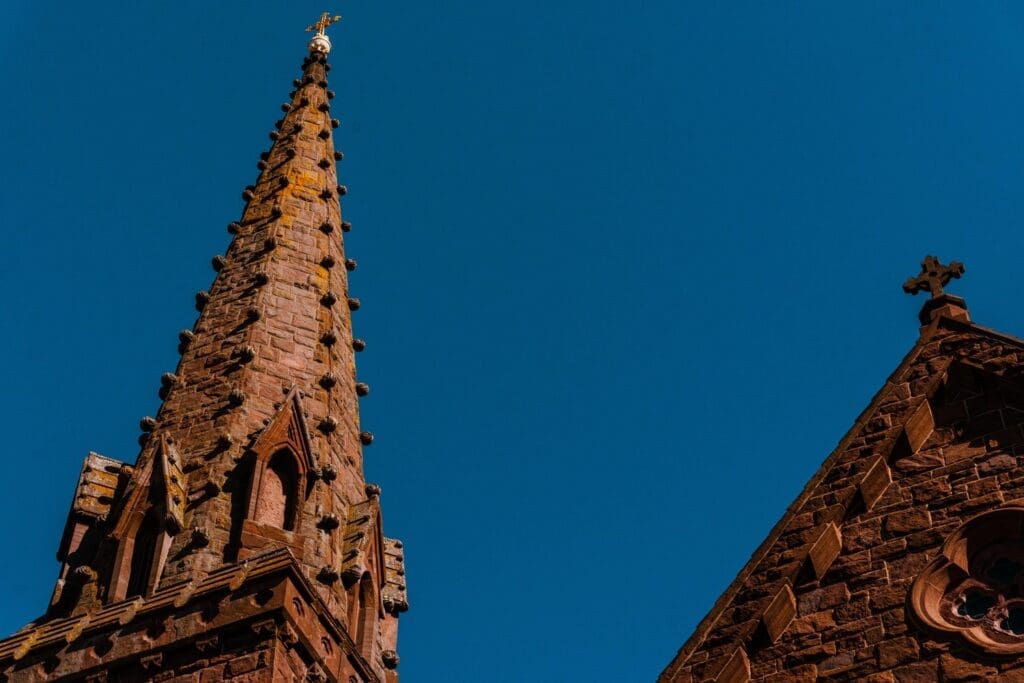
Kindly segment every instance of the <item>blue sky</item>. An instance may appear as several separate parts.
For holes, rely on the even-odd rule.
[[[156,410],[160,374],[176,366],[176,334],[194,321],[193,294],[213,280],[208,260],[227,246],[227,231],[304,54],[306,26],[325,8],[343,14],[332,58],[347,218],[356,226],[346,245],[361,266],[351,285],[364,304],[355,325],[371,346],[358,361],[374,392],[363,404],[363,423],[378,436],[367,463],[369,478],[382,484],[386,531],[406,541],[412,610],[401,618],[400,649],[404,681],[650,681],[658,674],[915,340],[920,303],[899,290],[926,252],[965,261],[968,273],[950,289],[966,297],[975,320],[1010,333],[1024,333],[1019,307],[1024,149],[1024,8],[1018,3],[559,1],[404,3],[221,2],[45,3],[10,0],[0,10],[0,71],[8,97],[2,111],[0,319],[0,415],[6,440],[0,481],[2,632],[11,632],[44,610],[58,569],[54,555],[82,458],[90,450],[133,461],[138,418]]]

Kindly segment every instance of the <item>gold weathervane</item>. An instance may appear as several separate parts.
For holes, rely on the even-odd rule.
[[[316,23],[307,27],[305,30],[311,32],[316,31],[318,35],[323,36],[325,35],[325,29],[332,24],[341,20],[341,15],[330,16],[329,12],[324,12]]]

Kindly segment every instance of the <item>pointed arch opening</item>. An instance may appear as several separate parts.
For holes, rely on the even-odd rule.
[[[256,522],[290,531],[295,529],[300,489],[300,475],[298,465],[294,456],[289,449],[281,449],[274,453],[262,469],[256,495],[254,518]]]
[[[365,657],[370,658],[372,653],[374,630],[377,618],[377,601],[374,583],[370,572],[365,572],[356,588],[356,605],[355,632],[351,634],[361,654]]]
[[[156,509],[151,507],[148,511],[133,513],[127,532],[120,542],[110,589],[109,599],[114,601],[141,596],[145,597],[151,594],[159,582],[170,545],[171,536],[163,518]]]
[[[161,533],[160,524],[151,512],[144,518],[137,531],[134,539],[129,578],[125,597],[130,598],[147,594],[150,577],[156,557],[159,540],[158,538]]]

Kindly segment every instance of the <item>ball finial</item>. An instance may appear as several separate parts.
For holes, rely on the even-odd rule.
[[[316,33],[309,43],[309,50],[314,53],[327,54],[330,52],[332,46],[329,37],[325,34],[325,29],[330,25],[341,20],[341,15],[331,16],[328,12],[324,12],[316,23],[307,27],[306,31],[315,31]]]

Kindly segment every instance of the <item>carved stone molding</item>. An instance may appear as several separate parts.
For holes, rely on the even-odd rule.
[[[139,663],[142,669],[146,671],[155,671],[162,667],[163,663],[163,653],[158,652],[158,653],[140,658]]]
[[[219,645],[219,636],[215,634],[207,637],[200,638],[195,641],[195,647],[199,652],[204,653],[209,651],[211,652],[217,649]]]

